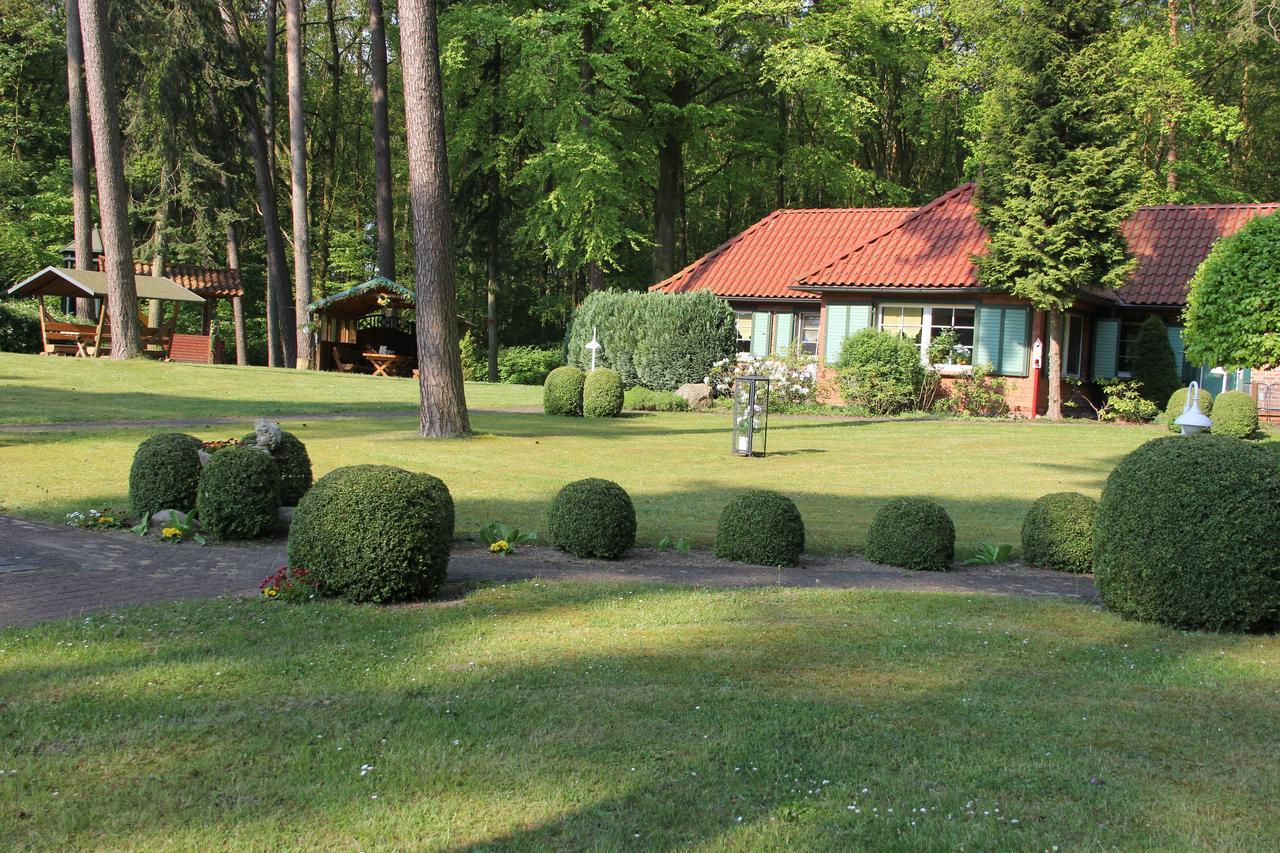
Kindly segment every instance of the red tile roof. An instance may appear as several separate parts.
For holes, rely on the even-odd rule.
[[[651,289],[674,293],[708,289],[722,297],[749,298],[818,298],[817,294],[787,289],[797,278],[840,251],[881,232],[912,212],[912,208],[857,208],[853,209],[829,209],[777,210]]]
[[[242,296],[244,292],[239,270],[231,269],[208,268],[185,264],[172,264],[165,267],[165,276],[185,288],[205,297],[220,298],[229,298],[235,296]],[[135,274],[151,275],[151,264],[138,261],[134,261]],[[99,271],[105,271],[105,256],[99,256],[97,260]]]

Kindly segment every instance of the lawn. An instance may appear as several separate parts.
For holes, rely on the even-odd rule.
[[[1280,638],[1190,634],[1128,623],[1084,605],[981,596],[785,590],[723,591],[528,583],[476,591],[459,603],[387,609],[258,601],[215,601],[132,609],[28,629],[0,631],[0,835],[17,848],[209,848],[866,849],[1268,848],[1280,830],[1276,671]]]

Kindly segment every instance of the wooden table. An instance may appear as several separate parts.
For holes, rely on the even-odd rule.
[[[407,376],[414,361],[413,357],[393,354],[382,354],[377,352],[365,351],[362,356],[373,366],[373,376]]]

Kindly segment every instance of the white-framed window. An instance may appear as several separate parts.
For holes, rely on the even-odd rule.
[[[1132,377],[1137,356],[1137,342],[1140,332],[1142,322],[1125,320],[1121,322],[1118,335],[1117,348],[1117,376],[1124,378]]]
[[[735,319],[737,338],[737,353],[750,353],[752,344],[753,316],[752,311],[735,311]]]
[[[817,357],[821,320],[821,315],[817,313],[804,313],[799,316],[797,332],[797,338],[798,352],[813,357]]]
[[[975,334],[976,308],[972,305],[923,305],[891,304],[881,306],[879,310],[879,327],[881,331],[893,332],[916,341],[919,345],[922,362],[926,363],[933,361],[943,367],[960,367],[971,363]],[[934,359],[929,359],[930,347],[934,340],[947,332],[954,333],[955,343],[950,354],[936,354]]]
[[[1065,376],[1076,378],[1081,377],[1084,340],[1084,317],[1074,314],[1066,314],[1063,338],[1062,371]]]

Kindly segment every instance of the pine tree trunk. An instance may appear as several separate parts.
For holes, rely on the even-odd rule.
[[[392,169],[387,94],[387,41],[381,0],[369,0],[370,57],[374,155],[375,165],[377,249],[378,273],[392,280],[396,280],[393,201]]]
[[[1168,145],[1166,155],[1166,187],[1171,192],[1177,189],[1177,180],[1176,165],[1178,157],[1177,150],[1177,122],[1175,118],[1171,118],[1167,124]],[[1167,7],[1169,44],[1171,48],[1176,48],[1178,44],[1178,7],[1177,0],[1168,0]]]
[[[683,144],[674,131],[667,131],[658,154],[658,176],[654,210],[654,237],[655,243],[652,254],[652,277],[654,283],[664,280],[675,273],[677,233],[676,221],[680,206],[679,193],[679,184],[683,155]]]
[[[152,253],[151,276],[166,276],[165,233],[167,226],[169,206],[168,185],[168,165],[162,167],[158,190],[159,197],[155,214]],[[148,325],[157,329],[162,324],[162,305],[160,300],[152,299],[148,301]]]
[[[247,366],[247,339],[243,311],[243,300],[241,296],[233,296],[231,300],[233,325],[236,353],[236,365]],[[239,271],[240,267],[238,237],[234,222],[228,219],[226,226],[226,263],[229,270]],[[228,177],[223,173],[221,180],[228,207],[230,206],[230,190]]]
[[[275,87],[278,32],[278,0],[267,0],[265,7],[265,35],[262,82],[263,100],[262,124],[267,141],[271,172],[274,176],[276,164],[276,106]]]
[[[312,346],[309,328],[309,307],[311,296],[310,243],[306,162],[306,135],[303,90],[302,44],[303,0],[286,0],[286,46],[288,73],[288,100],[290,136],[293,242],[295,289],[295,328],[296,336],[295,367],[306,370],[312,366]]]
[[[1062,342],[1063,312],[1055,308],[1048,311],[1048,400],[1046,417],[1051,420],[1061,420],[1063,416],[1061,393],[1062,371]],[[1034,405],[1038,407],[1038,399]]]
[[[90,194],[90,174],[92,166],[91,142],[88,122],[84,76],[83,47],[80,26],[78,0],[66,0],[66,39],[69,121],[71,148],[73,223],[74,229],[75,268],[85,270],[95,267],[92,246],[92,214]],[[91,321],[95,320],[93,300],[88,298],[76,298],[76,315],[80,320]]]
[[[80,0],[80,19],[90,119],[94,146],[103,249],[105,257],[108,289],[107,308],[111,331],[111,355],[114,360],[135,358],[139,351],[139,329],[138,306],[128,216],[128,190],[124,176],[123,151],[120,134],[114,67],[104,0]]]
[[[487,323],[486,327],[488,352],[487,377],[489,382],[498,382],[498,359],[499,345],[498,322],[499,279],[498,266],[498,247],[500,212],[498,200],[499,186],[498,174],[496,166],[490,178],[488,222],[488,237],[486,271]]]
[[[436,0],[401,0],[399,8],[402,35],[401,52],[416,273],[416,316],[420,395],[420,434],[426,438],[470,435],[457,333],[449,180],[436,23]]]

